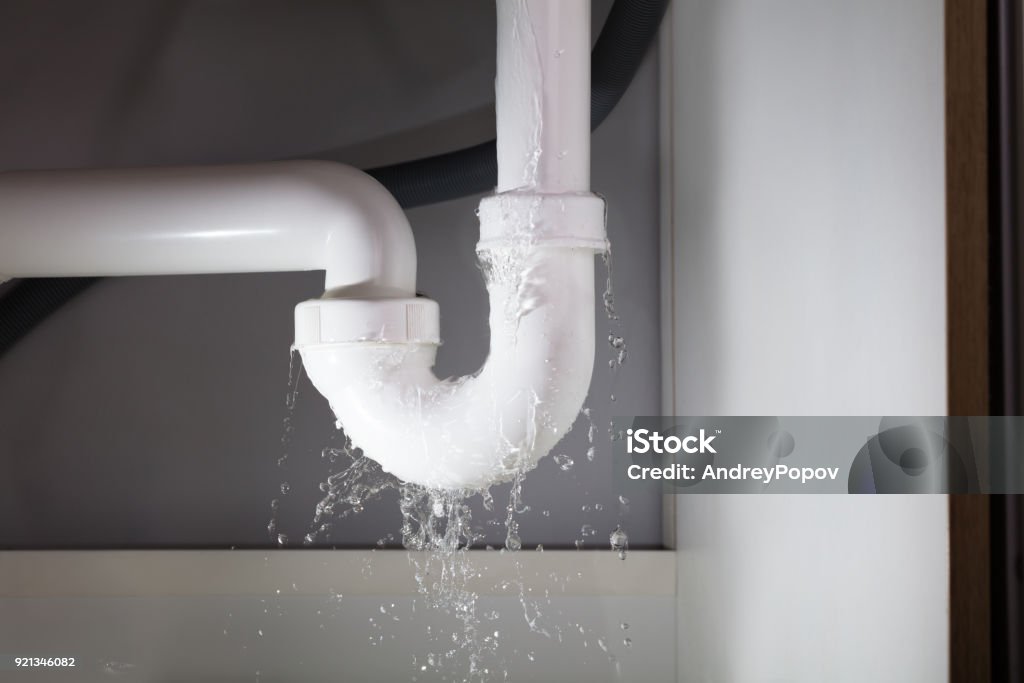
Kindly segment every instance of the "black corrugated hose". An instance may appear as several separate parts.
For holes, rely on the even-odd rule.
[[[656,35],[669,0],[615,0],[593,49],[591,57],[591,128],[596,129],[612,111],[626,91]],[[490,191],[497,183],[496,143],[492,140],[478,145],[431,157],[368,170],[367,172],[385,185],[403,207],[409,208]],[[38,278],[18,281],[0,301],[0,356],[52,313],[101,278]]]

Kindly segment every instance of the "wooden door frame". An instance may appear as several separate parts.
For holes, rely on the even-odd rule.
[[[1020,415],[1020,395],[1018,287],[1014,266],[1020,255],[1017,237],[1020,228],[1019,171],[1020,62],[1021,0],[945,0],[945,79],[947,221],[948,415]],[[950,586],[949,681],[979,683],[1006,680],[1005,601],[1000,600],[1006,545],[1002,535],[1006,499],[1002,496],[950,495],[949,500]]]

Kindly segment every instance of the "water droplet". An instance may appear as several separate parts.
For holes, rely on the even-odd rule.
[[[287,482],[283,482],[280,486],[280,490],[282,495],[287,495],[290,491],[290,484]]]
[[[287,545],[289,540],[287,534],[282,533],[277,535],[277,541],[278,545],[283,547]]]
[[[594,506],[594,510],[597,511],[601,511],[604,509],[604,505],[600,503],[596,503]]]
[[[264,636],[262,629],[258,629],[257,633],[259,638]]]
[[[621,622],[620,627],[623,631],[628,630],[630,626],[628,622]]]
[[[570,470],[573,466],[574,462],[572,458],[565,454],[558,454],[554,456],[554,460],[561,470],[566,471]]]
[[[618,321],[619,318],[615,311],[612,278],[612,257],[610,248],[601,256],[607,272],[605,291],[602,296],[604,306],[607,318],[611,321]]]
[[[544,548],[542,544],[538,544],[536,547],[536,551],[539,552],[544,552]]]
[[[588,461],[593,462],[595,455],[595,446],[590,446],[586,452],[586,456]]]
[[[609,537],[610,545],[613,551],[618,552],[619,558],[623,560],[626,558],[626,554],[628,547],[628,536],[619,524]]]
[[[627,637],[628,638],[624,638],[623,643],[625,647],[630,648],[632,647],[632,639]]]
[[[509,533],[508,538],[505,539],[505,548],[513,553],[518,551],[522,546],[522,541],[519,540],[519,536],[515,533]]]

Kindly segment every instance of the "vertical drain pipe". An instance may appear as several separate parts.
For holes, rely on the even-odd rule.
[[[497,4],[498,19],[496,96],[498,175],[497,193],[528,189],[541,193],[567,193],[588,192],[590,188],[590,0],[500,0]]]

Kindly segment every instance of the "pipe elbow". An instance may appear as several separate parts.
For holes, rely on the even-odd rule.
[[[416,250],[412,231],[405,213],[390,192],[374,178],[356,168],[328,161],[305,160],[276,163],[302,200],[296,202],[297,207],[306,206],[305,211],[318,213],[314,219],[302,223],[316,226],[321,233],[316,241],[319,253],[314,256],[325,271],[325,298],[396,298],[413,296],[415,292]]]

